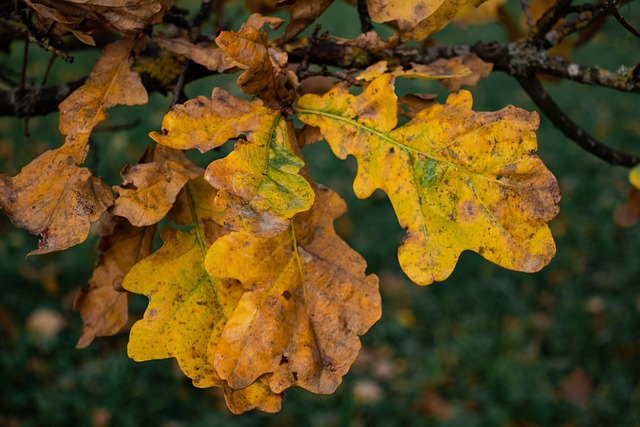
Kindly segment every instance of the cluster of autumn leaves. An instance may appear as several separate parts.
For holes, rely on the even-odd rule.
[[[236,413],[256,408],[271,412],[279,410],[283,390],[296,385],[316,393],[332,393],[359,353],[360,337],[381,317],[378,277],[365,274],[366,262],[335,233],[332,223],[347,207],[336,193],[312,180],[303,158],[303,146],[325,139],[337,157],[355,156],[359,164],[353,191],[363,199],[379,188],[387,194],[406,234],[397,253],[402,268],[413,282],[424,285],[449,277],[462,250],[472,250],[498,265],[521,271],[537,271],[551,260],[556,250],[547,223],[557,214],[560,195],[555,179],[535,154],[538,116],[510,106],[494,113],[474,113],[469,92],[453,93],[443,105],[416,96],[398,99],[394,92],[395,78],[461,78],[473,72],[458,62],[449,69],[416,66],[408,71],[390,69],[384,62],[361,73],[362,93],[353,96],[343,84],[323,94],[298,95],[299,82],[288,66],[286,53],[269,44],[263,25],[278,25],[282,21],[253,14],[238,32],[222,31],[214,46],[194,45],[184,36],[154,38],[161,47],[220,72],[243,70],[237,85],[254,100],[241,99],[217,87],[210,97],[200,97],[172,107],[139,164],[122,169],[123,184],[110,188],[83,166],[91,132],[113,105],[145,105],[148,95],[132,65],[148,40],[129,28],[123,38],[107,46],[85,84],[60,103],[60,128],[65,144],[36,158],[15,177],[0,176],[0,204],[14,224],[42,237],[33,255],[62,250],[86,240],[92,223],[98,222],[100,258],[89,281],[75,301],[85,325],[78,347],[85,347],[96,337],[117,333],[127,321],[128,291],[148,296],[146,315],[131,328],[128,351],[135,361],[175,357],[184,373],[199,387],[223,386],[229,408]],[[369,6],[373,20],[395,20],[401,33],[416,38],[431,25],[429,19],[445,22],[463,2],[440,2],[436,9],[420,10],[406,6],[430,2],[370,1]],[[204,171],[185,156],[184,150],[210,151],[233,140],[235,149],[225,157],[211,162]],[[291,24],[322,2],[297,1],[293,7]],[[161,229],[162,247],[154,251],[153,242],[158,223],[165,218],[174,223]],[[75,3],[47,1],[47,7]],[[400,115],[408,117],[408,122],[398,127]],[[306,125],[296,129],[292,117]]]

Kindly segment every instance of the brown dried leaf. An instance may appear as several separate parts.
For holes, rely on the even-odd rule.
[[[171,0],[44,0],[33,1],[34,4],[42,4],[55,9],[68,21],[77,19],[85,20],[106,26],[124,34],[143,29],[148,25],[161,22],[163,16],[170,4]]]
[[[105,210],[112,204],[113,195],[109,187],[93,176],[88,169],[77,166],[76,157],[85,158],[86,149],[79,153],[75,148],[66,144],[55,150],[47,151],[23,168],[19,174],[13,178],[6,175],[0,175],[0,206],[16,226],[26,229],[33,234],[42,236],[37,250],[31,251],[29,255],[42,254],[65,249],[80,243],[87,238],[91,223],[97,221]]]
[[[204,66],[210,70],[221,73],[239,64],[227,57],[222,50],[216,46],[211,46],[200,44],[194,44],[184,35],[177,38],[168,38],[161,36],[154,36],[153,39],[158,44],[161,49],[165,49],[176,54],[185,56],[194,62]]]
[[[147,93],[137,73],[130,71],[130,66],[134,58],[138,53],[144,46],[144,37],[131,37],[114,42],[106,47],[103,54],[95,64],[86,83],[72,93],[59,105],[60,115],[59,131],[66,136],[66,143],[76,146],[78,150],[82,149],[87,142],[91,132],[97,124],[107,118],[106,109],[120,104],[129,105],[142,105],[148,102]]]
[[[333,220],[345,211],[345,204],[337,195],[324,187],[317,186],[316,191],[316,202],[311,210],[295,216],[289,231],[270,239],[257,238],[239,233],[232,233],[217,240],[206,255],[205,266],[213,277],[239,279],[246,289],[225,326],[215,351],[215,369],[231,388],[241,389],[251,384],[264,374],[273,374],[268,380],[270,389],[276,394],[295,384],[317,393],[329,393],[334,391],[356,357],[360,348],[359,336],[366,332],[380,316],[380,300],[377,276],[365,276],[365,261],[336,235],[332,226]]]
[[[111,209],[112,214],[127,218],[133,226],[140,227],[155,224],[163,218],[171,208],[183,186],[191,179],[195,178],[203,173],[202,169],[195,166],[181,151],[159,145],[148,148],[139,164],[134,166],[125,166],[121,172],[124,184],[120,187],[113,187],[117,197]]]
[[[291,17],[283,35],[278,41],[278,45],[284,43],[292,39],[317,20],[333,2],[333,0],[316,0],[312,1],[306,0],[297,0],[291,9],[290,13]]]
[[[454,67],[461,66],[465,67],[471,71],[470,73],[464,76],[456,76],[452,78],[439,81],[448,91],[459,91],[462,85],[471,86],[475,86],[480,80],[489,76],[493,69],[493,64],[482,61],[478,56],[473,53],[459,57],[453,58],[449,60],[439,59],[434,64],[441,62],[447,67]]]
[[[101,219],[100,226],[105,232],[98,243],[99,260],[87,284],[81,289],[74,302],[73,307],[75,311],[79,311],[83,320],[83,332],[77,344],[77,348],[85,348],[92,342],[95,337],[115,335],[126,324],[128,317],[128,294],[122,289],[121,284],[124,277],[133,265],[150,254],[156,226],[140,228],[131,226],[126,219],[106,213]]]
[[[577,406],[584,408],[586,407],[593,391],[593,384],[592,380],[583,369],[579,367],[575,369],[561,381],[559,388],[559,393],[561,397]]]
[[[223,31],[216,39],[216,43],[227,55],[248,69],[238,77],[237,83],[243,92],[261,98],[267,107],[277,109],[284,105],[289,105],[295,100],[297,83],[293,73],[281,70],[286,63],[286,53],[268,48],[268,40],[264,31],[245,24],[239,32],[229,31]]]

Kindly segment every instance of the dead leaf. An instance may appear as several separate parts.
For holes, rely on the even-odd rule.
[[[34,335],[38,340],[45,341],[52,339],[66,326],[66,322],[60,312],[46,308],[39,308],[30,314],[26,321],[26,330]]]
[[[305,95],[299,100],[298,118],[306,124],[318,126],[337,157],[344,159],[350,154],[357,158],[359,165],[354,190],[359,199],[369,197],[378,187],[388,194],[401,225],[408,232],[399,248],[399,261],[406,274],[415,282],[422,285],[443,280],[450,275],[462,250],[473,250],[488,260],[507,268],[528,272],[537,271],[547,264],[555,253],[555,245],[547,223],[557,215],[560,193],[556,179],[533,152],[538,148],[534,130],[538,127],[538,115],[511,106],[494,113],[476,113],[471,110],[471,94],[464,91],[449,96],[447,104],[424,109],[404,126],[397,128],[397,105],[392,76],[384,75],[374,79],[359,97],[351,95],[341,86],[323,96]]]
[[[221,234],[221,227],[224,223],[225,211],[217,207],[215,203],[216,189],[206,182],[203,176],[200,176],[185,185],[176,200],[171,211],[167,214],[167,218],[182,226],[190,226],[195,223],[200,230],[206,247],[208,248]]]
[[[161,36],[154,36],[153,39],[161,49],[164,49],[179,55],[183,55],[196,63],[204,66],[210,70],[221,73],[238,65],[235,61],[229,59],[221,49],[214,45],[212,46],[204,44],[194,44],[190,42],[186,35],[176,38],[168,38]]]
[[[449,79],[444,79],[439,82],[448,90],[451,91],[459,91],[462,85],[471,86],[475,86],[480,80],[489,76],[493,69],[493,64],[484,62],[476,55],[472,53],[470,54],[448,60],[441,59],[436,61],[434,65],[441,62],[447,67],[456,67],[459,63],[459,65],[467,68],[470,72],[465,75],[454,76]]]
[[[78,153],[76,147],[70,147],[66,144],[58,149],[45,152],[22,169],[20,173],[13,178],[5,175],[0,175],[0,206],[15,225],[41,237],[37,250],[31,251],[29,255],[43,254],[68,248],[84,241],[88,236],[91,224],[99,219],[101,215],[113,202],[113,195],[109,187],[92,175],[88,169],[77,166],[76,157],[84,158],[87,146],[82,152]]]
[[[265,375],[252,384],[242,389],[233,389],[226,385],[223,385],[225,401],[228,407],[233,414],[240,414],[249,410],[258,409],[270,413],[275,413],[280,411],[282,402],[282,393],[277,394],[271,391],[268,385],[270,375]]]
[[[389,69],[387,61],[381,61],[368,67],[357,76],[357,80],[370,81],[384,74],[389,73],[397,77],[425,79],[426,80],[442,80],[462,78],[471,74],[473,70],[462,64],[461,59],[453,60],[439,60],[426,65],[422,64],[412,63],[410,69],[404,70],[400,67]]]
[[[185,375],[192,379],[195,386],[202,387],[221,386],[223,383],[213,368],[213,360],[207,355],[210,342],[216,342],[244,290],[234,281],[212,278],[203,267],[206,250],[200,229],[196,227],[189,232],[182,232],[169,227],[164,229],[161,235],[164,245],[156,252],[136,264],[124,278],[123,286],[127,291],[149,296],[149,303],[143,319],[135,323],[130,332],[128,348],[129,357],[137,361],[175,357]]]
[[[246,101],[235,97],[221,89],[215,88],[210,99],[202,97],[175,107],[163,120],[165,134],[151,133],[151,137],[161,144],[180,149],[196,148],[203,152],[221,145],[229,139],[243,135],[247,138],[238,141],[233,152],[225,158],[213,162],[207,169],[205,177],[219,192],[217,196],[217,207],[227,210],[225,223],[230,229],[264,237],[276,235],[287,229],[292,215],[309,209],[313,202],[313,193],[308,183],[298,172],[305,163],[299,158],[300,153],[290,123],[283,118],[279,112],[265,107],[260,101]]]
[[[260,100],[248,101],[238,98],[219,88],[214,88],[211,98],[200,96],[185,103],[176,105],[164,118],[162,123],[163,133],[153,132],[148,135],[158,143],[178,150],[197,149],[203,153],[220,146],[232,138],[251,133],[258,123],[273,119],[279,115],[277,111],[265,108]]]
[[[283,106],[290,105],[296,98],[297,81],[294,73],[283,71],[286,60],[286,53],[268,48],[268,41],[265,32],[248,25],[243,25],[239,32],[229,31],[224,31],[215,39],[218,46],[231,58],[247,70],[239,76],[237,83],[243,92],[260,98],[268,108],[279,109]]]
[[[399,34],[402,40],[412,39],[417,40],[422,40],[443,28],[451,21],[462,8],[469,5],[477,6],[486,0],[412,0],[408,1],[402,0],[367,0],[370,16],[374,22],[395,22],[399,30]]]
[[[314,194],[307,181],[298,172],[305,163],[294,152],[299,151],[291,123],[278,115],[273,123],[266,123],[268,132],[253,133],[252,143],[241,139],[237,141],[233,152],[223,159],[215,161],[209,165],[204,177],[211,185],[219,190],[216,199],[217,206],[226,210],[225,226],[232,230],[241,231],[259,237],[272,237],[282,233],[289,227],[290,219],[297,213],[308,210],[313,203]]]
[[[283,36],[278,41],[279,45],[287,42],[292,39],[316,21],[333,2],[333,0],[316,0],[312,1],[304,0],[297,0],[294,4],[290,11],[290,19]]]
[[[360,348],[359,336],[366,332],[380,316],[380,300],[376,276],[365,276],[365,261],[336,235],[332,227],[333,220],[345,211],[345,204],[336,194],[323,187],[317,187],[316,202],[311,210],[295,216],[289,231],[269,239],[258,238],[235,232],[218,239],[209,250],[205,262],[206,268],[213,277],[239,279],[246,290],[224,328],[215,352],[215,369],[231,388],[242,389],[264,374],[274,374],[268,381],[271,390],[276,394],[295,384],[316,393],[332,393],[355,359]]]
[[[640,218],[640,190],[634,186],[629,191],[626,204],[616,209],[614,216],[614,221],[618,226],[628,228],[636,224]]]
[[[195,178],[203,173],[202,169],[195,166],[181,151],[159,145],[155,145],[146,150],[140,163],[134,166],[127,166],[120,172],[124,182],[121,187],[117,186],[113,187],[117,197],[110,210],[113,214],[127,218],[134,227],[141,227],[151,225],[160,221],[171,208],[183,186],[191,179]]]
[[[59,105],[60,115],[59,131],[66,136],[66,143],[81,151],[88,141],[89,135],[96,125],[107,118],[106,109],[120,104],[127,105],[142,105],[148,102],[147,93],[137,73],[130,71],[132,60],[145,45],[143,37],[131,37],[114,42],[106,47],[103,54],[95,64],[86,83],[74,91]],[[77,161],[83,161],[78,157]]]
[[[485,2],[477,6],[470,4],[466,5],[458,12],[453,21],[458,26],[462,28],[466,28],[473,25],[479,25],[488,23],[499,20],[498,19],[499,8],[502,7],[506,0],[486,0]]]
[[[128,320],[128,295],[121,286],[122,280],[133,265],[150,254],[155,233],[155,226],[141,228],[131,226],[126,219],[106,213],[100,221],[101,237],[98,245],[99,259],[90,279],[75,298],[73,309],[80,312],[83,320],[83,331],[76,348],[86,348],[96,336],[110,336],[118,333]]]
[[[111,0],[107,1],[101,0],[32,0],[32,3],[45,5],[51,8],[55,8],[66,21],[73,21],[77,19],[91,21],[109,27],[123,34],[127,34],[135,31],[144,29],[147,25],[160,23],[164,14],[171,4],[170,0]]]
[[[593,391],[593,384],[591,379],[582,368],[576,368],[561,381],[559,388],[560,397],[572,403],[577,406],[584,408],[587,406]]]

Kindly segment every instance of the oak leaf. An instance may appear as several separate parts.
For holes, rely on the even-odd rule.
[[[357,80],[370,81],[383,74],[389,73],[397,77],[410,78],[429,80],[444,80],[462,78],[471,74],[472,70],[466,66],[459,60],[453,60],[435,61],[429,64],[423,64],[411,63],[411,67],[405,70],[400,67],[398,67],[389,72],[387,61],[381,61],[368,67],[357,76]]]
[[[100,0],[32,0],[33,4],[40,4],[57,9],[60,15],[65,17],[67,21],[78,20],[83,20],[106,26],[124,34],[144,29],[147,25],[161,22],[163,15],[170,5],[171,0],[112,0],[108,1]]]
[[[120,104],[129,105],[142,105],[148,102],[147,93],[137,73],[130,71],[130,67],[134,56],[144,47],[144,37],[130,37],[115,42],[106,46],[103,54],[96,62],[86,83],[74,91],[59,105],[60,115],[59,131],[66,136],[66,143],[77,147],[80,152],[88,141],[89,135],[96,125],[107,118],[106,109]]]
[[[163,219],[173,205],[179,192],[188,181],[201,175],[203,171],[186,158],[183,152],[160,145],[155,146],[148,148],[139,164],[134,166],[127,165],[121,172],[123,183],[122,187],[112,187],[117,197],[110,210],[113,214],[127,218],[136,228],[154,224]]]
[[[154,36],[153,39],[161,49],[167,50],[176,54],[185,56],[196,63],[204,66],[210,70],[221,73],[238,65],[235,61],[229,59],[221,49],[216,46],[209,46],[202,44],[193,44],[186,35],[174,38],[169,38],[162,36]]]
[[[130,332],[128,354],[134,361],[142,361],[175,357],[185,375],[192,379],[194,384],[199,387],[221,386],[222,382],[213,368],[213,362],[207,354],[210,341],[216,341],[243,292],[242,286],[232,280],[227,280],[229,286],[222,286],[224,280],[211,277],[204,268],[204,259],[207,249],[204,243],[202,234],[197,227],[188,232],[178,231],[168,226],[161,234],[164,245],[157,251],[134,266],[124,278],[123,286],[127,291],[149,296],[149,304],[142,319],[135,323]]]
[[[103,212],[112,204],[113,195],[110,189],[97,178],[93,177],[88,169],[79,167],[75,158],[84,158],[87,147],[79,153],[75,147],[66,144],[57,149],[45,152],[23,168],[17,176],[0,175],[0,206],[15,225],[41,237],[37,250],[31,251],[29,255],[43,254],[68,248],[86,240],[92,223],[98,220]]]
[[[469,5],[476,6],[481,4],[486,0],[412,0],[408,1],[402,0],[367,0],[369,12],[373,21],[381,23],[395,21],[402,39],[412,38],[416,40],[422,40],[445,27],[455,17],[458,12]]]
[[[105,213],[99,223],[101,236],[98,246],[99,256],[98,262],[87,284],[81,289],[74,302],[73,306],[74,310],[79,311],[83,320],[83,332],[77,344],[77,348],[86,348],[95,337],[115,335],[128,321],[128,293],[124,291],[121,285],[122,280],[132,266],[151,253],[152,245],[156,227],[134,227],[124,218]]]
[[[470,71],[467,75],[461,76],[456,76],[450,79],[444,79],[439,82],[448,90],[451,91],[459,91],[462,85],[469,86],[475,86],[480,80],[489,76],[493,69],[493,64],[482,61],[476,54],[471,53],[465,55],[447,60],[443,59],[437,60],[436,63],[446,64],[446,66],[455,66],[460,65],[468,68]]]
[[[294,72],[283,70],[287,63],[287,54],[268,47],[268,40],[265,32],[245,23],[238,32],[230,31],[223,31],[216,39],[217,44],[230,58],[239,63],[241,68],[248,69],[238,77],[237,84],[244,93],[256,96],[262,100],[267,107],[279,109],[283,106],[290,105],[296,98],[296,89],[298,82]]]
[[[336,156],[343,159],[350,154],[358,159],[358,173],[353,185],[357,197],[367,198],[379,187],[389,196],[401,226],[408,231],[399,249],[399,261],[406,274],[415,282],[423,285],[443,280],[450,275],[461,252],[465,250],[475,251],[488,260],[507,268],[527,272],[537,271],[547,264],[555,253],[555,246],[547,223],[557,215],[560,192],[555,178],[533,152],[538,148],[535,134],[539,121],[538,115],[510,106],[496,112],[478,113],[471,110],[471,94],[465,91],[448,96],[447,105],[437,105],[419,112],[409,123],[397,128],[397,105],[391,75],[377,77],[358,97],[349,94],[341,86],[322,96],[306,95],[299,100],[298,117],[302,122],[319,127]]]
[[[317,186],[316,191],[316,202],[310,211],[299,214],[293,219],[289,230],[276,237],[266,239],[235,232],[220,238],[209,249],[205,262],[206,269],[213,277],[238,279],[246,290],[224,328],[216,349],[214,364],[217,372],[232,388],[242,389],[264,374],[272,374],[268,381],[271,391],[278,393],[295,384],[316,393],[332,393],[339,384],[358,354],[360,347],[359,336],[365,333],[380,316],[380,300],[377,276],[365,276],[366,262],[334,233],[332,221],[345,211],[345,202],[325,187]]]
[[[233,230],[240,230],[257,236],[268,237],[278,234],[287,229],[290,218],[297,213],[308,210],[313,203],[313,192],[307,182],[298,172],[304,164],[298,156],[299,152],[290,123],[282,117],[278,111],[267,108],[259,101],[248,101],[237,98],[223,90],[215,88],[210,99],[202,97],[177,106],[164,117],[163,124],[164,134],[154,133],[149,135],[160,144],[179,149],[196,148],[204,152],[221,145],[231,138],[243,135],[247,138],[237,142],[234,150],[228,157],[213,162],[207,169],[205,177],[214,187],[220,190],[217,196],[218,207],[227,209],[226,225]]]
[[[333,0],[316,0],[312,1],[304,0],[297,0],[292,7],[290,11],[290,19],[288,24],[282,37],[278,41],[280,45],[292,39],[316,21],[333,2]]]

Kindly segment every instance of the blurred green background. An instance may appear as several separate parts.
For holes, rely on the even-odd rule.
[[[350,211],[336,223],[337,230],[368,260],[369,272],[380,276],[383,299],[383,318],[364,336],[361,356],[334,395],[317,396],[300,389],[287,390],[281,413],[272,415],[255,412],[232,417],[218,390],[195,389],[172,360],[136,363],[126,357],[127,334],[98,339],[86,350],[74,349],[82,328],[79,315],[70,309],[76,290],[88,281],[95,259],[96,234],[81,246],[59,253],[25,259],[26,253],[36,247],[38,239],[13,227],[4,214],[0,215],[0,426],[287,426],[640,426],[640,226],[622,227],[614,220],[614,212],[625,204],[628,192],[627,169],[613,168],[582,151],[542,118],[539,155],[558,178],[563,194],[560,216],[551,224],[558,248],[556,259],[539,274],[523,274],[503,270],[470,253],[463,254],[453,275],[447,281],[422,288],[409,282],[399,269],[395,251],[403,233],[385,196],[379,192],[366,201],[354,198],[351,186],[356,167],[354,160],[337,161],[323,142],[304,148],[314,179],[336,190],[348,203]],[[566,111],[588,131],[615,147],[640,153],[639,97],[590,87],[547,81],[545,85]],[[119,185],[119,171],[125,163],[135,163],[150,140],[147,132],[158,129],[171,100],[155,93],[146,107],[112,109],[102,132],[95,133],[88,165],[110,185]],[[57,114],[29,120],[30,137],[23,136],[24,121],[0,118],[0,172],[13,175],[40,153],[61,143],[57,130]],[[625,46],[637,46],[637,40],[612,19],[587,46],[571,53],[576,62],[615,70],[622,64],[634,67],[640,58]],[[472,89],[476,111],[497,110],[510,103],[534,111],[535,107],[510,77],[495,73]],[[435,38],[444,44],[506,39],[498,23],[463,29],[450,25]],[[324,28],[339,36],[357,36],[359,25],[355,10],[338,1],[321,20]],[[85,75],[98,54],[84,51],[72,65],[55,62],[51,83]],[[399,92],[437,93],[442,103],[447,95],[437,82],[401,81]],[[214,85],[229,87],[235,76],[204,79],[187,87],[189,96],[208,95]],[[38,84],[49,59],[32,46],[29,62],[29,77]],[[3,64],[19,71],[23,46],[17,43]],[[640,27],[639,9],[626,6],[620,10],[628,21]],[[136,296],[132,302],[132,318],[142,316],[147,299]],[[137,123],[134,128],[109,132],[109,127]],[[520,3],[510,0],[508,7],[515,11]]]

